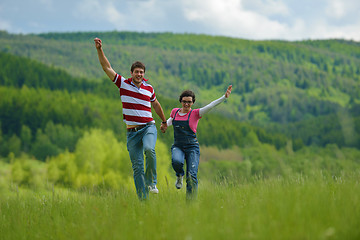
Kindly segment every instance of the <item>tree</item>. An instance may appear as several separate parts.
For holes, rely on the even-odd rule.
[[[20,139],[21,137],[22,147],[22,151],[27,152],[31,151],[30,150],[31,143],[32,141],[32,137],[31,130],[28,126],[24,125],[22,125]]]
[[[17,137],[14,133],[9,139],[7,145],[9,154],[10,153],[13,153],[17,158],[20,154],[21,150],[21,141],[19,137]]]
[[[44,161],[49,157],[58,155],[60,152],[60,150],[56,145],[52,144],[48,136],[43,133],[41,129],[38,129],[36,136],[35,142],[33,146],[31,151],[34,156],[39,160]]]

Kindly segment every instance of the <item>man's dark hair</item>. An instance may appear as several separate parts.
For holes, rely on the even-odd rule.
[[[179,98],[179,102],[181,102],[183,97],[192,97],[192,100],[194,104],[195,102],[195,93],[193,91],[189,90],[186,90],[182,92]]]
[[[135,61],[131,66],[131,72],[133,72],[135,68],[140,68],[144,70],[145,73],[145,66],[142,62],[138,61]]]

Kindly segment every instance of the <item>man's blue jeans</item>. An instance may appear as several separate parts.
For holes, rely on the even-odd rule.
[[[192,198],[196,197],[197,193],[198,181],[197,177],[199,162],[200,154],[200,150],[198,145],[189,144],[191,145],[187,145],[179,146],[173,145],[171,149],[172,155],[172,166],[176,173],[176,176],[184,176],[184,164],[186,160],[186,168],[187,198]]]
[[[155,146],[157,138],[157,130],[155,124],[151,124],[141,129],[136,132],[127,132],[127,147],[130,157],[132,165],[134,176],[134,180],[137,194],[139,199],[143,200],[148,198],[149,191],[148,186],[156,185],[157,181],[156,163],[156,159]],[[146,169],[144,173],[144,152],[146,157]]]

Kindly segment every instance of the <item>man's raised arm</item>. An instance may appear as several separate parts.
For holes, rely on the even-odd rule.
[[[112,68],[110,63],[106,57],[102,49],[102,44],[101,39],[97,38],[94,39],[95,45],[95,46],[97,50],[99,61],[104,71],[111,80],[114,80],[116,73]]]

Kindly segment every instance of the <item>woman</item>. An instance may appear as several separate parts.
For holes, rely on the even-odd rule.
[[[230,85],[223,96],[202,108],[192,110],[191,107],[195,102],[195,95],[192,91],[188,90],[181,93],[179,100],[183,107],[172,109],[170,117],[167,121],[167,125],[169,126],[173,125],[174,131],[174,143],[171,149],[172,157],[172,166],[176,173],[177,178],[175,186],[178,189],[182,188],[184,172],[184,165],[185,159],[187,168],[186,171],[187,195],[188,199],[196,197],[198,182],[197,177],[200,153],[199,144],[196,136],[196,132],[199,119],[205,114],[228,98],[232,89],[232,85]]]

